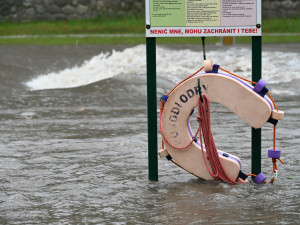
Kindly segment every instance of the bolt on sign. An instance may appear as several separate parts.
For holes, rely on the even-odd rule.
[[[221,36],[261,36],[261,0],[146,0],[146,37],[188,37]]]

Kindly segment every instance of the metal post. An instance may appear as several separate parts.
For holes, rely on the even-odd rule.
[[[146,38],[146,54],[147,60],[146,58],[147,64],[147,103],[148,125],[148,168],[149,180],[158,181],[158,168],[157,145],[157,106],[156,75],[156,38]]]
[[[259,81],[260,78],[261,80],[262,64],[262,41],[261,36],[252,36],[252,80],[255,82]],[[261,129],[256,129],[252,128],[252,147],[251,145],[252,150],[251,165],[251,169],[252,173],[258,175],[261,171]]]

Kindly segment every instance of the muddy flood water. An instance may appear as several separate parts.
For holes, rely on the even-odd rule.
[[[299,191],[300,99],[300,45],[293,45],[263,45],[263,77],[268,83],[268,87],[280,110],[285,111],[285,119],[277,124],[277,147],[282,150],[282,159],[286,165],[278,164],[279,171],[278,178],[274,184],[255,184],[251,182],[247,184],[233,185],[218,181],[205,181],[197,178],[164,159],[159,159],[159,182],[148,181],[146,83],[145,45],[131,46],[120,45],[110,46],[14,46],[4,45],[0,46],[0,218],[0,224],[207,224],[298,224],[300,217]],[[234,114],[217,104],[212,104],[212,129],[217,148],[237,156],[242,160],[243,172],[251,173],[251,128]],[[161,96],[169,91],[175,84],[201,67],[202,59],[201,46],[157,46],[157,105]],[[251,69],[251,47],[246,45],[237,45],[233,47],[207,46],[207,57],[224,68],[250,79]],[[266,124],[262,129],[262,170],[270,180],[273,176],[271,159],[267,157],[267,150],[272,147],[272,125]],[[158,144],[162,142],[159,134]]]

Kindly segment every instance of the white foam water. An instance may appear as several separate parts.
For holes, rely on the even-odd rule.
[[[37,75],[33,80],[27,82],[26,85],[32,90],[36,90],[79,87],[123,74],[128,76],[139,75],[144,76],[146,73],[146,49],[145,45],[140,45],[126,49],[122,51],[112,51],[112,53],[102,53],[86,61],[80,66],[76,66],[72,68],[68,68],[58,72],[53,72],[46,74]],[[157,76],[166,78],[176,83],[185,77],[191,74],[201,67],[202,52],[198,52],[186,49],[178,50],[157,46]],[[300,74],[296,71],[300,71],[300,53],[274,52],[263,52],[262,56],[263,60],[262,64],[263,66],[263,78],[272,84],[283,82],[289,82],[295,79],[300,79]],[[251,50],[245,48],[233,47],[227,50],[207,51],[207,58],[213,59],[213,62],[221,65],[221,67],[246,78],[250,79],[251,69]]]

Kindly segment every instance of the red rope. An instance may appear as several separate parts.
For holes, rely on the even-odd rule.
[[[209,101],[208,99],[204,94],[203,99],[203,103],[201,103],[200,98],[199,96],[198,101],[198,118],[197,118],[199,125],[200,140],[200,144],[204,161],[207,169],[211,176],[215,178],[215,179],[222,180],[228,183],[235,184],[239,183],[230,178],[226,172],[220,160],[219,156],[213,137],[211,130],[210,115],[210,110]],[[210,169],[206,160],[206,158],[204,154],[203,143],[202,138],[204,141],[205,147],[208,160],[212,169],[212,172]]]

